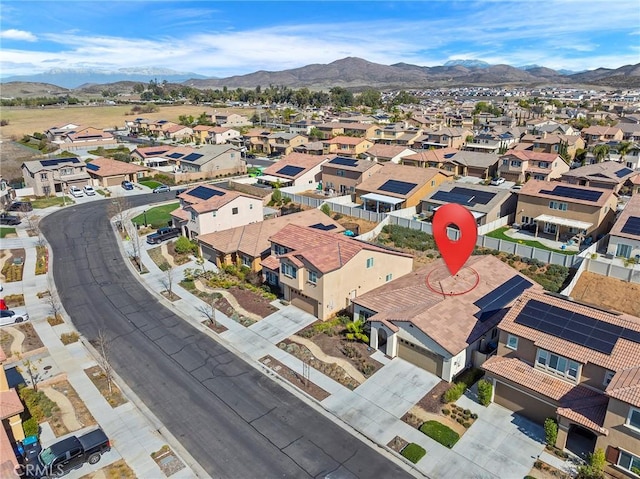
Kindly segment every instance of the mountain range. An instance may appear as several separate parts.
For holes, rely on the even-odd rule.
[[[294,88],[329,89],[336,86],[357,89],[368,87],[379,88],[426,88],[476,86],[534,86],[555,85],[568,87],[581,85],[606,86],[618,88],[640,88],[640,64],[628,65],[615,69],[599,68],[595,70],[569,74],[565,71],[557,71],[537,65],[530,65],[519,68],[507,65],[490,65],[484,62],[472,60],[452,60],[441,66],[428,67],[404,63],[386,65],[370,62],[361,58],[347,57],[328,64],[313,64],[302,67],[280,71],[257,71],[253,73],[223,78],[210,78],[193,73],[187,73],[166,69],[145,69],[131,68],[108,72],[104,71],[56,69],[35,75],[14,76],[3,79],[3,84],[10,82],[33,82],[44,83],[70,89],[83,89],[122,81],[147,83],[152,80],[178,83],[200,89],[233,88],[254,88],[258,86],[278,85]]]

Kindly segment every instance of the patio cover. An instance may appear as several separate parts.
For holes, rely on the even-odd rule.
[[[542,221],[562,226],[571,227],[576,228],[582,230],[588,230],[594,224],[585,222],[549,215],[544,214],[537,217],[533,219],[536,221]]]
[[[486,213],[469,210],[472,214],[474,218],[476,220],[485,216],[486,216]],[[433,208],[433,211],[437,211],[440,207],[440,206]]]
[[[263,175],[255,177],[258,180],[273,183],[279,182],[282,183],[293,182],[294,180],[293,179],[285,178],[269,175]]]
[[[367,200],[376,201],[382,203],[396,205],[401,203],[406,200],[403,198],[398,198],[380,194],[374,193],[368,193],[360,196],[363,200]]]

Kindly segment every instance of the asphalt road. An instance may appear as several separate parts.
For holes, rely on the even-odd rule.
[[[409,477],[404,470],[309,406],[166,308],[135,279],[123,260],[106,214],[108,201],[98,201],[63,209],[42,219],[40,226],[53,251],[53,273],[59,295],[76,328],[90,340],[103,328],[113,338],[111,355],[113,367],[149,408],[212,477],[233,478],[317,477],[338,478],[396,478]],[[131,197],[129,201],[134,206],[172,198],[172,193]]]

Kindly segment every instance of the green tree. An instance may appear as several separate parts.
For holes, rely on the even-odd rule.
[[[558,434],[558,424],[554,419],[550,418],[546,418],[544,422],[545,440],[547,445],[554,447],[556,443]]]
[[[361,104],[370,108],[380,108],[382,104],[381,94],[378,90],[372,89],[366,89],[359,95],[358,100],[359,104]]]
[[[328,203],[323,203],[321,207],[320,208],[321,211],[328,216],[332,215],[331,214],[331,209]]]
[[[597,162],[599,163],[602,162],[608,157],[609,153],[609,146],[605,144],[600,144],[602,145],[596,145],[593,149],[593,153]]]
[[[339,108],[348,107],[354,105],[354,98],[353,93],[342,87],[334,87],[330,89],[331,98],[331,102],[335,108]]]
[[[619,154],[621,158],[625,156],[629,151],[631,147],[632,143],[630,142],[621,142],[617,147],[618,154]]]
[[[589,456],[589,463],[578,467],[578,472],[577,479],[604,479],[604,468],[606,464],[606,457],[603,449],[598,448]]]
[[[354,340],[358,340],[368,344],[369,342],[369,338],[366,334],[364,330],[365,324],[364,320],[359,319],[351,322],[346,325],[346,339],[353,341]]]
[[[279,188],[275,188],[272,194],[272,201],[275,203],[280,203],[282,200],[282,194]]]
[[[316,141],[322,139],[323,139],[323,134],[318,128],[314,127],[310,129],[309,135],[310,139],[312,138],[316,140]]]

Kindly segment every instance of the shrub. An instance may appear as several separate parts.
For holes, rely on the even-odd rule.
[[[467,369],[463,372],[456,378],[456,382],[461,382],[465,384],[467,388],[471,388],[479,379],[483,377],[484,373],[481,369],[475,367]]]
[[[479,417],[478,416],[476,413],[472,413],[470,417],[471,417],[471,419],[475,420]]]
[[[459,434],[454,431],[450,428],[436,421],[431,420],[424,423],[419,429],[420,431],[446,447],[452,448],[459,439],[460,438]]]
[[[442,413],[446,416],[450,415],[451,413],[450,409],[444,408],[442,409]]]
[[[36,391],[32,388],[23,387],[19,387],[19,395],[26,407],[31,418],[32,418],[38,423],[52,416],[53,412],[58,409],[56,403],[51,400],[41,391]]]
[[[426,450],[419,445],[415,443],[410,443],[401,450],[401,455],[413,463],[417,463],[420,459],[426,455]]]
[[[275,188],[272,194],[271,200],[276,204],[282,201],[282,194],[279,188]]]
[[[25,436],[29,436],[36,435],[36,437],[39,433],[39,427],[38,423],[35,418],[32,417],[23,422],[23,429]]]
[[[551,446],[555,446],[557,438],[558,432],[558,426],[555,420],[551,418],[546,418],[544,422],[545,440],[547,445]]]
[[[493,385],[488,381],[483,379],[479,381],[477,386],[478,390],[478,399],[481,405],[486,406],[490,404],[491,400]]]
[[[328,203],[323,203],[321,207],[320,208],[321,211],[328,216],[332,215],[331,214],[331,209]]]
[[[577,479],[599,479],[604,478],[604,468],[606,464],[605,452],[599,448],[594,451],[590,456],[588,465],[582,465],[578,467],[578,472]]]
[[[443,401],[446,403],[450,403],[455,401],[459,399],[463,394],[466,388],[465,384],[460,382],[461,383],[455,383],[451,386],[449,388],[443,395]]]
[[[194,251],[194,245],[186,236],[182,236],[177,239],[174,247],[177,254],[188,254]]]
[[[75,332],[72,332],[68,333],[63,333],[60,337],[61,342],[65,345],[66,345],[77,342],[79,339],[79,334]]]
[[[360,369],[364,376],[368,376],[372,374],[375,370],[375,366],[369,363],[362,363],[361,367]]]
[[[471,426],[471,423],[467,421],[463,422],[463,427],[468,428]]]
[[[49,325],[53,326],[61,324],[64,322],[62,317],[59,313],[54,316],[50,316],[46,318]]]

